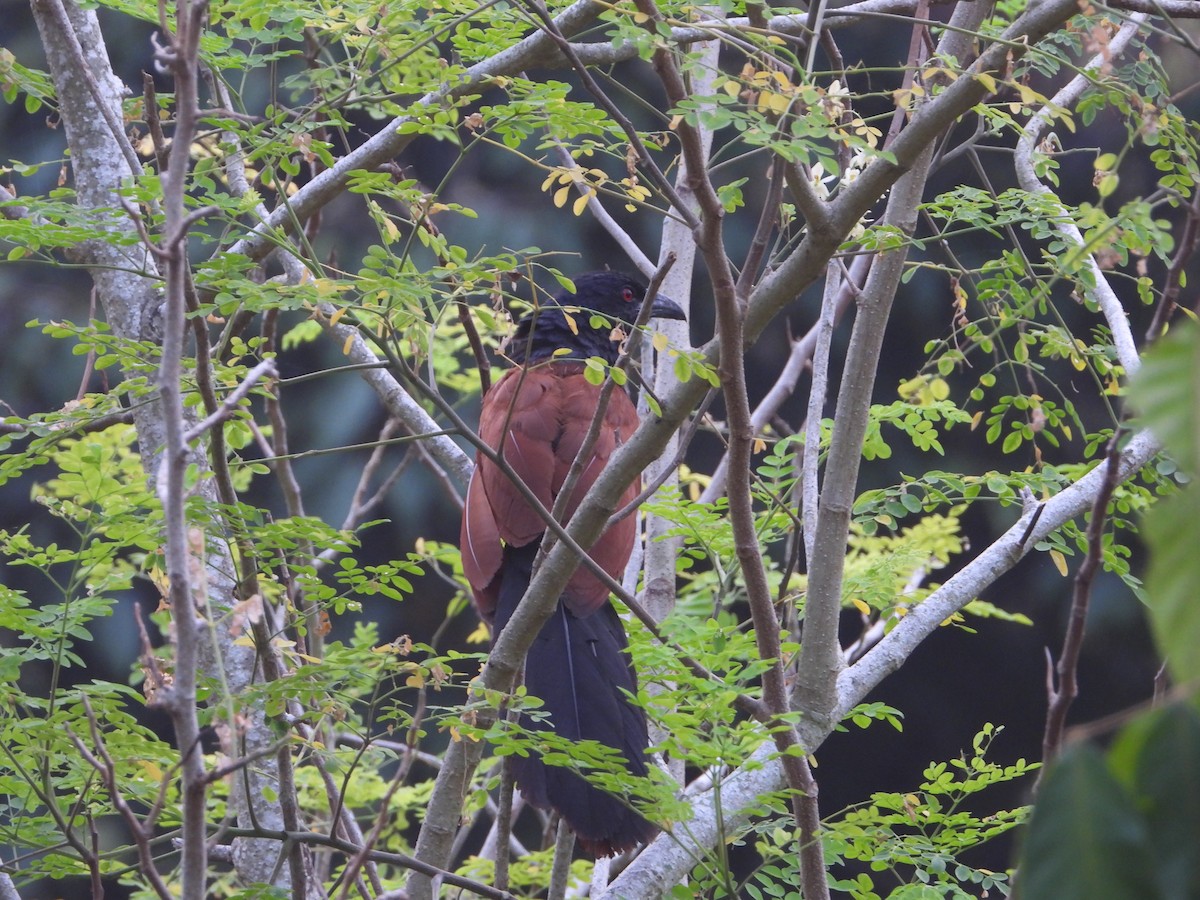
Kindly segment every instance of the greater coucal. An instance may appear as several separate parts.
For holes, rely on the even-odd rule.
[[[631,276],[602,270],[575,278],[575,294],[563,292],[522,319],[508,345],[510,356],[518,362],[484,397],[480,417],[479,436],[501,456],[547,510],[552,509],[599,407],[600,387],[584,378],[584,360],[597,356],[611,365],[617,361],[620,342],[638,316],[646,289]],[[525,681],[529,694],[542,699],[550,724],[525,719],[528,728],[549,728],[566,739],[597,741],[618,751],[633,775],[646,775],[647,726],[644,712],[630,703],[623,692],[637,693],[637,676],[627,652],[627,638],[606,586],[582,564],[568,583],[556,609],[531,646],[526,659]],[[479,612],[499,635],[530,584],[532,569],[546,526],[509,477],[483,454],[479,454],[465,503],[460,542],[464,570]],[[581,846],[596,856],[612,856],[652,837],[655,827],[620,800],[596,788],[567,768],[547,766],[539,756],[513,757],[514,778],[528,802],[539,808],[557,810],[575,833]],[[611,392],[600,429],[564,509],[569,519],[617,447],[629,438],[639,423],[635,407],[623,389]],[[632,552],[637,517],[628,516],[607,528],[588,553],[606,573],[619,580]],[[683,320],[683,309],[666,297],[657,297],[651,308],[651,316]],[[640,478],[622,494],[620,505],[630,503],[640,490]]]

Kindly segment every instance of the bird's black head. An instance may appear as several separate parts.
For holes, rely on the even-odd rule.
[[[633,277],[621,272],[595,271],[583,274],[574,279],[575,293],[564,291],[523,318],[509,344],[509,353],[517,359],[539,362],[556,355],[583,358],[598,356],[612,364],[619,354],[619,330],[627,332],[636,320],[645,298],[646,286]],[[651,317],[685,320],[684,310],[676,303],[661,294],[656,296],[650,311]],[[559,354],[564,349],[571,352]]]

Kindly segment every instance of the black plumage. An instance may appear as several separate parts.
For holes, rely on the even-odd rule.
[[[623,692],[637,694],[637,675],[627,651],[627,639],[616,609],[608,602],[594,613],[579,618],[561,600],[528,651],[525,679],[527,693],[540,699],[550,721],[523,718],[523,724],[532,731],[549,730],[572,741],[592,740],[613,748],[623,755],[627,771],[636,776],[647,775],[647,724],[643,711],[627,702]],[[621,799],[595,788],[569,768],[546,765],[537,753],[512,757],[513,775],[527,801],[538,808],[557,810],[572,827],[582,848],[597,856],[609,856],[651,838],[657,829]],[[505,563],[495,622],[496,633],[503,629],[528,587],[537,544],[505,548]]]

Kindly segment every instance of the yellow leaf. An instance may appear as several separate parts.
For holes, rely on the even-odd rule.
[[[561,208],[564,206],[567,200],[570,189],[570,184],[565,184],[556,191],[553,196],[553,202],[556,207]]]
[[[469,644],[486,644],[490,639],[490,632],[488,628],[484,623],[480,622],[476,629],[469,634],[466,639]]]
[[[913,378],[903,381],[899,384],[897,390],[899,397],[903,400],[909,400],[916,396],[925,385],[925,377],[919,375]]]
[[[655,351],[661,353],[667,348],[669,341],[668,336],[662,332],[654,332],[652,339],[652,345]]]
[[[970,428],[972,431],[976,429],[982,419],[983,415],[983,411],[981,410],[972,416],[971,421]]]
[[[1063,577],[1068,576],[1068,568],[1066,560],[1063,554],[1057,550],[1050,550],[1049,554],[1055,566]]]
[[[356,334],[352,333],[347,336],[342,349],[344,355],[349,356]]]
[[[753,442],[752,451],[755,454],[764,452],[767,448],[767,443],[761,438],[755,438]]]
[[[762,91],[759,95],[757,103],[757,107],[758,111],[772,113],[778,115],[785,114],[790,105],[790,98],[782,94],[770,91]]]
[[[868,604],[860,598],[855,597],[851,599],[851,602],[860,613],[865,616],[869,616],[871,614],[871,610]]]
[[[990,93],[996,93],[996,81],[994,77],[987,73],[978,73],[975,77],[986,89]]]
[[[579,333],[578,325],[574,317],[563,309],[563,315],[568,327],[576,337]]]
[[[1029,105],[1039,105],[1048,99],[1035,90],[1024,84],[1017,82],[1013,84],[1021,98],[1022,103]]]
[[[577,198],[573,205],[572,209],[574,216],[580,216],[585,210],[589,201],[594,193],[589,189]]]
[[[420,688],[424,686],[424,677],[419,673],[414,673],[407,678],[405,682],[406,686],[416,688]]]
[[[950,389],[947,382],[941,378],[933,378],[929,384],[929,390],[932,396],[936,400],[944,400],[948,398],[950,394]]]
[[[346,308],[340,308],[333,313],[330,317],[330,326],[335,326],[342,317],[343,317],[347,310]]]
[[[155,782],[160,782],[163,776],[163,772],[161,768],[151,760],[141,760],[138,765],[147,780]]]

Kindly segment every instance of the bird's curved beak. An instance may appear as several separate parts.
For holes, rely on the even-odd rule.
[[[686,315],[681,306],[669,298],[661,294],[657,294],[651,307],[650,314],[650,318],[657,318],[678,320],[682,320],[686,321]]]

